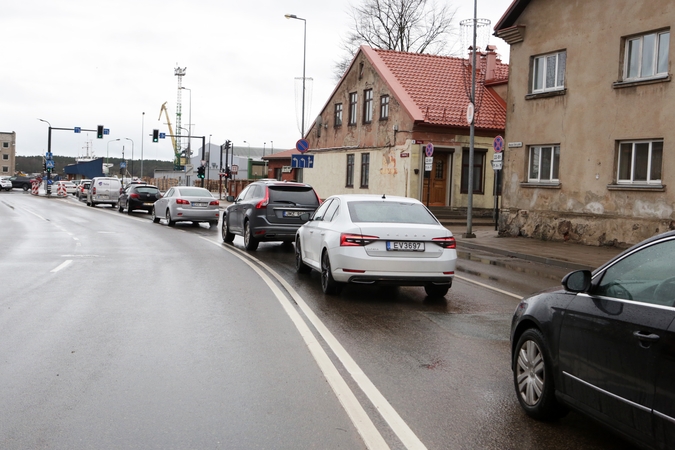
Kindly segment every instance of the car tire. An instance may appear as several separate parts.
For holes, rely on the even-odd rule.
[[[311,267],[307,265],[303,262],[302,257],[300,239],[298,238],[295,243],[295,263],[296,271],[301,274],[306,274],[311,272]]]
[[[560,404],[555,397],[555,389],[550,351],[542,332],[535,328],[531,328],[522,333],[515,347],[512,363],[514,384],[519,402],[526,413],[533,418],[544,421],[556,420],[564,416],[567,412],[567,408]]]
[[[327,295],[336,295],[340,293],[342,289],[342,283],[336,282],[333,277],[332,274],[329,256],[327,251],[324,251],[321,258],[321,279],[322,291]]]
[[[229,227],[225,216],[223,219],[221,230],[221,236],[224,243],[232,243],[235,237],[235,235],[229,231]]]
[[[176,223],[176,222],[172,220],[170,212],[169,208],[168,210],[167,208],[165,216],[166,214],[167,225],[170,227],[174,227]]]
[[[27,184],[24,184],[22,188],[24,192],[28,191],[30,188],[31,187]]]
[[[447,285],[442,285],[426,284],[424,287],[426,293],[428,297],[433,298],[441,298],[445,296],[448,292],[451,286]]]
[[[131,206],[127,205],[127,214],[130,215],[131,215],[133,211],[130,207]]]
[[[250,251],[254,251],[258,248],[259,241],[251,236],[251,231],[249,221],[245,221],[244,226],[244,241],[246,250]]]
[[[155,212],[155,208],[154,207],[148,212],[150,212],[153,224],[154,223],[158,223],[160,222],[160,218],[156,216]]]
[[[94,207],[95,205],[96,204],[92,201],[90,202],[88,202],[87,205],[91,207]]]

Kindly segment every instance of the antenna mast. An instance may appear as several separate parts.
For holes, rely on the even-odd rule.
[[[175,153],[178,154],[180,153],[182,144],[181,139],[181,131],[182,101],[181,97],[182,91],[182,77],[185,76],[186,71],[186,67],[182,68],[176,67],[174,72],[177,77],[178,82],[177,85],[177,94],[176,117],[176,130],[177,138],[175,142]]]

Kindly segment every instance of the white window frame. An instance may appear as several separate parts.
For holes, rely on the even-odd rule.
[[[617,184],[658,185],[662,185],[663,153],[663,145],[664,141],[661,139],[653,140],[620,141],[618,146],[617,161],[617,172],[616,176]],[[648,145],[647,163],[646,172],[646,180],[636,180],[636,151],[638,146],[643,146]],[[622,160],[623,150],[627,145],[631,145],[630,154],[630,162],[629,175],[622,178],[622,165],[625,161],[625,157]],[[657,157],[654,150],[656,150],[660,153]],[[656,149],[654,148],[654,144],[658,144]],[[655,167],[652,167],[658,164],[659,168]]]
[[[531,93],[539,93],[563,90],[565,83],[566,59],[566,50],[559,51],[534,57],[532,63],[532,82]],[[554,65],[553,71],[554,71],[553,86],[546,86],[547,74],[552,61]],[[539,79],[538,74],[542,77],[540,87],[538,84]],[[541,68],[541,73],[536,69]]]
[[[559,183],[560,146],[561,145],[542,145],[538,146],[529,146],[528,167],[528,183],[554,184]],[[548,152],[550,156],[550,162],[549,171],[546,178],[542,178],[542,163],[545,152]],[[533,169],[535,163],[536,165],[536,178],[533,174]]]
[[[638,36],[626,38],[624,44],[624,56],[623,81],[636,81],[654,78],[662,78],[668,76],[669,30],[665,31],[648,33]],[[652,65],[653,73],[643,73],[647,61]],[[645,53],[645,39],[649,40],[653,37],[653,42],[648,46],[651,53]],[[634,67],[631,63],[631,58],[634,53],[635,55],[634,62],[638,65]]]

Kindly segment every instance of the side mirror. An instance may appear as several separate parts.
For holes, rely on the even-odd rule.
[[[579,270],[570,273],[565,276],[562,280],[562,284],[565,290],[572,292],[586,292],[590,289],[591,283],[591,272],[587,270]]]
[[[234,202],[235,200],[234,196],[230,195],[226,196],[226,201],[230,202]]]

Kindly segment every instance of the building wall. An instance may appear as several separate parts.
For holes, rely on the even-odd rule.
[[[614,85],[621,78],[623,55],[622,39],[627,36],[670,27],[675,21],[675,3],[667,0],[640,2],[625,0],[606,0],[591,2],[563,2],[543,1],[531,2],[516,23],[525,26],[524,41],[510,45],[510,75],[507,100],[506,148],[504,162],[503,208],[500,219],[500,230],[503,234],[528,236],[554,240],[572,240],[594,245],[628,245],[673,227],[675,194],[665,187],[675,179],[675,159],[668,157],[675,141],[675,92],[670,80],[619,88]],[[658,188],[617,187],[617,152],[619,140],[664,139],[662,174],[663,186]],[[528,99],[532,56],[566,49],[565,94]],[[559,185],[528,185],[529,146],[545,144],[560,144]],[[669,74],[675,57],[675,46],[670,39]],[[522,142],[522,147],[509,149],[508,144]]]
[[[15,174],[15,169],[16,165],[15,161],[16,151],[16,132],[0,132],[0,176],[11,176]]]

